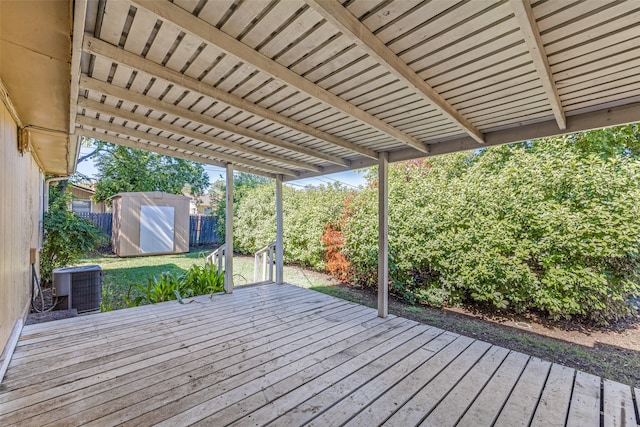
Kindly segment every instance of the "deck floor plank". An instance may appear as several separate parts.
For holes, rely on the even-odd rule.
[[[197,297],[192,304],[166,303],[25,326],[0,389],[0,426],[222,425],[323,426],[343,425],[360,426],[388,425],[406,427],[415,425],[460,426],[515,426],[519,425],[570,426],[637,426],[640,390],[467,337],[394,316],[381,319],[373,309],[294,286],[269,283],[237,288],[233,294]]]
[[[79,366],[70,366],[68,369],[64,368],[50,375],[45,376],[39,383],[34,384],[32,378],[22,378],[2,385],[8,390],[13,390],[21,387],[19,391],[12,396],[15,397],[20,395],[24,395],[31,391],[40,389],[44,387],[51,388],[61,384],[67,384],[69,380],[85,378],[108,369],[114,369],[123,365],[151,359],[155,357],[166,357],[174,352],[194,351],[197,347],[196,343],[207,343],[209,338],[206,333],[211,328],[205,326],[202,334],[198,337],[193,342],[181,341],[173,334],[168,334],[163,347],[146,347],[119,359],[104,361],[104,363],[94,361],[83,369]],[[304,311],[313,310],[314,306],[305,306],[303,303]],[[0,403],[4,400],[2,395],[0,395]],[[349,307],[349,304],[343,304],[342,307]],[[215,332],[212,338],[217,336]],[[326,303],[330,303],[327,299]]]
[[[484,387],[485,385],[509,354],[509,350],[498,346],[493,346],[483,357],[478,363],[451,391],[441,403],[423,421],[422,425],[453,426],[463,416],[465,411],[471,404]]]
[[[398,425],[420,425],[424,419],[471,368],[475,365],[478,360],[484,356],[491,346],[490,344],[480,341],[474,341],[466,350],[457,357],[444,369],[421,389],[390,418],[385,423],[385,425],[393,426]]]
[[[444,369],[448,366],[450,362],[472,345],[473,339],[462,336],[456,336],[454,340],[445,347],[441,349],[432,357],[388,390],[365,408],[347,423],[352,426],[365,425],[377,425],[381,424],[392,415],[418,392],[423,386],[434,378]],[[309,425],[324,425],[329,422],[331,413],[327,412],[317,419],[312,421]],[[351,406],[349,410],[357,409],[358,411],[363,409]]]
[[[445,331],[434,339],[423,345],[407,357],[397,362],[389,369],[345,396],[338,393],[338,398],[333,401],[327,399],[334,393],[328,392],[326,396],[315,397],[309,401],[306,406],[302,406],[290,414],[298,417],[301,421],[292,425],[325,425],[330,426],[341,425],[365,408],[383,392],[391,388],[408,375],[457,338],[459,336]],[[283,423],[275,422],[276,425],[288,425],[287,417],[283,417]]]
[[[163,340],[159,339],[169,334],[180,334],[181,339],[185,340],[195,334],[202,334],[202,327],[210,329],[210,316],[205,313],[193,313],[187,322],[181,321],[170,321],[166,318],[149,328],[138,328],[128,331],[123,335],[119,333],[95,338],[95,343],[88,343],[78,346],[57,345],[48,352],[48,358],[38,354],[34,357],[23,357],[15,361],[12,373],[23,378],[29,375],[41,375],[48,371],[58,370],[63,367],[94,359],[103,358],[122,349],[127,349],[131,351],[145,344],[156,343],[161,346]],[[224,308],[218,312],[219,316],[228,318],[230,322],[234,323],[250,316],[255,318],[256,309],[251,305]],[[258,312],[264,317],[273,316],[268,310],[262,310]],[[291,299],[301,304],[305,303],[304,297],[300,296]],[[272,304],[263,306],[264,309],[278,307],[279,301],[276,301]],[[47,363],[42,363],[44,358]]]
[[[201,304],[189,304],[181,305],[174,302],[161,303],[155,311],[146,310],[138,312],[139,307],[131,309],[134,313],[125,317],[116,312],[113,317],[98,313],[91,323],[79,325],[74,329],[73,324],[63,327],[39,331],[36,336],[30,331],[26,331],[28,338],[21,337],[20,344],[20,350],[15,356],[16,360],[35,354],[45,358],[49,355],[50,351],[61,346],[61,338],[64,338],[64,347],[72,346],[77,347],[85,343],[92,345],[100,345],[99,339],[105,336],[113,337],[129,333],[130,330],[139,330],[143,328],[153,330],[160,324],[173,320],[188,321],[194,315],[210,316],[206,311],[206,304],[203,308],[202,303],[206,298],[201,297],[197,299]],[[234,301],[225,296],[220,296],[216,303],[216,308],[223,310],[229,305],[234,308],[245,305],[244,301]],[[265,294],[265,299],[277,301],[284,297],[291,298],[304,295],[298,291],[297,293],[278,294],[270,296]],[[254,308],[261,308],[255,307],[258,297],[248,299],[246,304]],[[79,322],[89,316],[79,317]],[[118,310],[127,313],[130,310]],[[185,316],[188,312],[189,316]]]
[[[593,375],[578,371],[575,378],[567,422],[567,427],[577,427],[600,426],[600,421],[601,378]]]
[[[550,369],[551,363],[535,358],[531,358],[522,374],[511,393],[494,425],[507,427],[528,426],[531,421],[536,408]]]
[[[129,425],[143,425],[156,424],[174,416],[179,417],[189,416],[198,419],[196,414],[212,405],[216,405],[221,409],[243,396],[256,385],[258,391],[266,384],[278,379],[286,372],[296,372],[321,361],[327,354],[338,353],[356,344],[367,340],[378,334],[380,330],[374,327],[382,323],[369,313],[365,316],[356,317],[341,324],[340,330],[322,328],[322,332],[311,330],[308,339],[302,338],[296,342],[281,346],[271,351],[263,358],[233,367],[227,375],[207,377],[195,391],[192,384],[187,384],[186,388],[173,390],[143,403],[142,414],[136,418],[127,420]],[[126,407],[122,416],[131,417],[131,407]],[[155,411],[149,411],[150,404],[157,405],[162,409]],[[244,375],[233,375],[233,370],[239,370]],[[395,324],[391,328],[396,327],[399,321],[390,320]],[[189,395],[183,395],[181,391],[188,391]]]
[[[511,352],[489,381],[485,386],[481,393],[467,410],[458,423],[459,426],[493,425],[509,395],[527,364],[529,357],[521,353],[515,352]]]
[[[120,392],[116,398],[109,398],[108,393],[102,393],[108,398],[103,398],[99,405],[78,413],[70,412],[69,418],[82,423],[92,421],[97,417],[102,417],[99,425],[107,422],[107,415],[124,409],[127,416],[134,416],[134,407],[139,407],[142,413],[152,408],[149,399],[158,397],[164,390],[170,396],[174,388],[181,387],[193,390],[194,383],[201,384],[211,381],[220,381],[235,374],[251,361],[255,363],[269,361],[271,357],[277,357],[278,346],[297,339],[309,333],[317,332],[329,322],[318,322],[311,326],[305,322],[296,326],[291,323],[266,336],[259,331],[252,331],[243,338],[217,346],[213,345],[206,350],[211,354],[212,348],[219,347],[226,350],[215,356],[213,361],[206,358],[192,360],[191,355],[199,352],[180,353],[169,361],[177,368],[177,372],[167,367],[151,376],[144,376],[138,381],[125,388],[118,387]],[[371,316],[366,311],[355,311],[354,316]],[[228,359],[234,360],[236,364],[229,368]]]
[[[422,325],[418,325],[405,333],[394,337],[372,348],[341,364],[338,358],[328,359],[322,362],[323,373],[304,384],[300,384],[296,377],[291,377],[264,390],[269,399],[248,413],[245,417],[239,419],[238,412],[232,408],[228,408],[229,415],[226,420],[220,416],[204,419],[204,423],[216,424],[219,420],[224,422],[228,420],[233,421],[232,426],[240,426],[248,424],[269,422],[295,408],[303,402],[325,390],[329,389],[346,377],[352,376],[351,382],[356,382],[368,379],[375,375],[376,370],[381,368],[385,360],[401,360],[444,331]],[[318,369],[314,365],[307,374],[313,375],[312,369]],[[242,408],[248,407],[243,401]]]
[[[433,341],[440,342],[441,348],[454,339],[452,333],[447,340],[437,340],[445,331],[435,328],[430,328],[421,335],[410,341],[405,345],[386,354],[359,370],[345,376],[333,384],[282,414],[268,425],[302,425],[318,415],[322,408],[328,408],[335,403],[349,396],[353,398],[356,390],[362,391],[373,387],[373,395],[379,388],[380,383],[398,378],[402,374],[411,371],[421,363],[428,358],[429,352],[424,349],[425,341],[429,343]]]
[[[603,418],[605,427],[612,426],[636,426],[635,405],[634,405],[630,386],[622,384],[605,379],[603,382],[603,393],[604,405]]]
[[[637,422],[640,427],[640,388],[635,388],[635,398],[636,408]]]
[[[575,370],[558,364],[553,364],[551,369],[533,419],[531,425],[537,427],[543,427],[564,426],[570,402],[574,381]]]
[[[217,340],[215,332],[204,333],[205,340],[201,346],[193,345],[188,355],[181,358],[182,352],[174,352],[173,357],[165,357],[157,363],[150,364],[145,361],[128,365],[105,374],[98,378],[89,377],[59,387],[46,389],[42,392],[25,396],[23,399],[31,404],[30,410],[43,415],[44,420],[61,416],[69,407],[73,408],[73,402],[82,399],[84,408],[90,408],[92,400],[97,405],[109,400],[102,395],[109,393],[112,388],[118,388],[119,394],[126,395],[132,383],[137,389],[155,379],[159,383],[167,380],[174,375],[185,375],[191,370],[198,370],[204,363],[207,367],[213,360],[247,354],[244,346],[248,343],[258,346],[272,341],[275,334],[287,331],[292,334],[304,329],[305,325],[298,324],[300,319],[293,308],[289,317],[284,316],[276,323],[273,318],[261,319],[227,328]],[[333,308],[325,306],[328,313],[344,311],[345,304],[332,304]],[[55,413],[47,415],[41,411],[51,409],[50,399],[55,398],[57,405]],[[23,402],[8,402],[14,404],[14,408],[19,408]],[[251,327],[261,327],[258,332],[251,333]],[[35,402],[42,402],[40,406],[35,406]],[[0,414],[0,422],[4,418]],[[22,416],[27,415],[22,410]]]
[[[319,391],[334,382],[338,381],[349,373],[360,368],[370,361],[402,344],[427,328],[422,325],[415,325],[412,328],[398,333],[392,330],[387,334],[375,336],[337,353],[332,354],[320,362],[307,367],[297,372],[293,372],[289,369],[283,371],[280,377],[273,377],[261,384],[260,391],[238,401],[227,401],[227,406],[222,410],[209,417],[201,418],[195,425],[245,425],[265,422],[277,416],[279,410],[288,408],[297,404],[307,396]],[[167,421],[166,425],[178,425],[180,420],[174,418]],[[243,420],[237,419],[246,415]]]

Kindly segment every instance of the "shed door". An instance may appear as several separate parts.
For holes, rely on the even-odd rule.
[[[166,253],[174,251],[174,207],[170,206],[158,206],[142,205],[140,216],[140,253]]]

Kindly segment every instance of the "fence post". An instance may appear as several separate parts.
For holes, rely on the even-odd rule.
[[[258,274],[260,263],[260,256],[257,252],[254,256],[254,283],[257,282],[258,282],[259,272]]]

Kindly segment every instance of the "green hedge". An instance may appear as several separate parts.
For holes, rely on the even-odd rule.
[[[392,290],[412,301],[440,305],[467,303],[518,312],[540,310],[554,317],[580,316],[592,321],[607,322],[629,314],[632,309],[626,302],[628,296],[639,292],[638,244],[640,239],[640,163],[631,156],[604,156],[586,153],[570,142],[557,139],[519,145],[492,148],[473,153],[460,153],[429,159],[429,163],[417,161],[394,165],[390,169],[390,245]],[[354,202],[353,214],[344,228],[346,253],[360,282],[373,286],[376,272],[376,189],[370,188],[360,193]]]
[[[297,190],[285,185],[283,189],[284,251],[285,261],[312,267],[323,271],[325,250],[322,240],[324,225],[337,222],[342,212],[342,203],[348,193],[346,189],[338,185],[322,186]],[[275,240],[275,186],[268,184],[249,190],[239,203],[236,216],[234,220],[234,248],[241,252],[252,253]]]
[[[511,312],[538,311],[553,318],[572,317],[603,323],[614,321],[634,312],[627,302],[629,297],[640,293],[640,265],[638,261],[640,229],[640,137],[637,124],[560,138],[535,141],[390,165],[390,207],[389,230],[391,290],[411,302],[439,305],[473,304],[478,307]],[[333,234],[343,232],[344,242],[342,250],[348,261],[349,278],[366,286],[375,286],[377,278],[377,177],[375,169],[369,172],[367,187],[354,193],[337,186],[303,189],[284,187],[285,260],[323,270],[326,250],[322,242],[323,231],[328,224]],[[251,253],[275,239],[275,190],[272,183],[247,190],[238,201],[235,222],[235,243],[241,252]]]

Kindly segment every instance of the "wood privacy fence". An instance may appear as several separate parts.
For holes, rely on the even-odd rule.
[[[190,220],[189,245],[193,246],[210,245],[219,243],[220,239],[216,230],[217,222],[214,217],[202,215],[191,215]],[[89,219],[106,235],[109,240],[109,246],[112,233],[112,213],[77,213],[78,216]]]
[[[88,213],[75,213],[80,217],[89,219],[92,222],[104,233],[109,240],[109,246],[112,233],[112,213]]]
[[[221,239],[220,239],[216,230],[217,226],[217,222],[214,217],[202,215],[191,215],[190,218],[189,245],[194,246],[208,245],[220,243]]]

